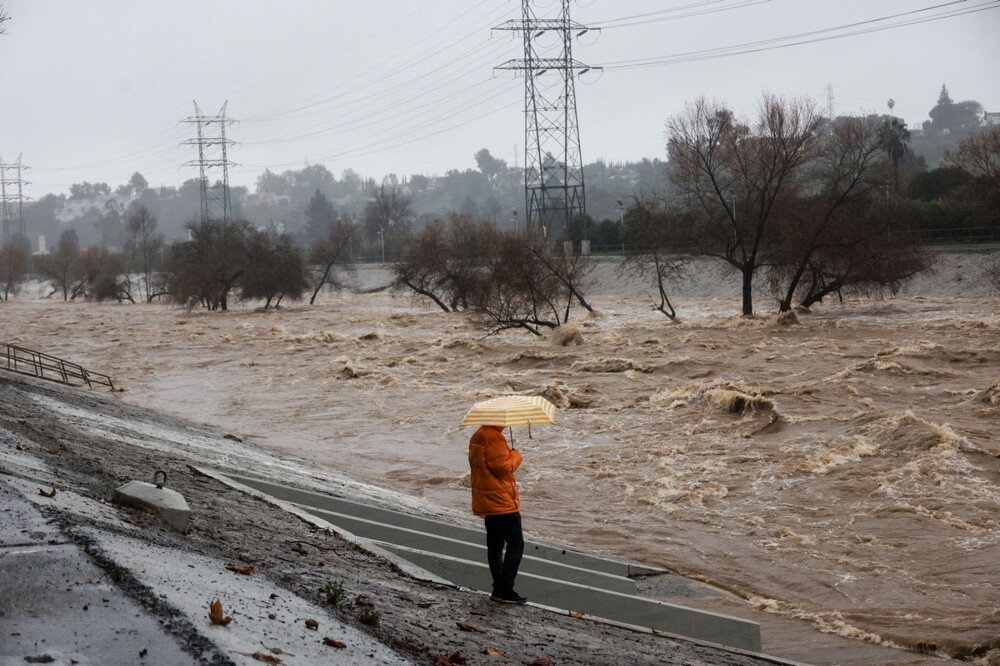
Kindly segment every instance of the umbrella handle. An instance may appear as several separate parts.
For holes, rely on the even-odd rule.
[[[528,433],[529,439],[533,439],[531,432],[531,424],[529,419],[527,426],[528,424]]]
[[[509,426],[508,428],[510,436],[511,444],[511,449],[515,448],[514,447],[514,438],[513,433],[512,426]]]

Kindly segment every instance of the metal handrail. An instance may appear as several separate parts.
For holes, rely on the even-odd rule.
[[[105,386],[114,391],[113,379],[107,375],[88,370],[77,364],[43,353],[10,344],[3,344],[3,354],[0,358],[0,367],[11,371],[73,386],[86,385],[91,388],[96,384]]]

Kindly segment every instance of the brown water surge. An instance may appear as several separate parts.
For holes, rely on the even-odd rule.
[[[555,347],[516,333],[483,339],[463,315],[448,315],[380,294],[330,297],[321,307],[292,307],[274,315],[242,310],[211,314],[158,306],[113,306],[21,300],[4,305],[4,339],[53,353],[115,375],[126,387],[123,400],[159,407],[463,511],[468,503],[465,452],[468,433],[453,429],[471,401],[505,391],[546,391],[565,405],[558,428],[514,433],[527,461],[521,472],[527,528],[550,538],[681,570],[735,592],[757,609],[847,636],[962,654],[1000,635],[1000,599],[996,577],[1000,555],[1000,406],[995,398],[1000,356],[1000,320],[997,299],[901,299],[886,303],[856,303],[801,316],[799,325],[732,318],[736,303],[727,299],[700,299],[687,302],[688,323],[671,327],[642,300],[605,298],[596,303],[605,315],[582,321],[583,347]],[[877,663],[876,658],[833,652],[828,663]],[[765,629],[765,647],[780,654],[786,646],[770,643]]]

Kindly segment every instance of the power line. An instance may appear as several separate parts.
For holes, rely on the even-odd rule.
[[[427,64],[431,58],[468,39],[477,30],[490,25],[494,21],[492,14],[487,23],[476,21],[478,26],[466,26],[456,33],[457,37],[448,41],[440,35],[442,28],[436,31],[424,33],[422,38],[405,48],[400,47],[399,52],[406,52],[409,59],[401,65],[398,61],[395,52],[378,62],[364,69],[352,69],[352,75],[342,82],[335,93],[321,92],[271,112],[246,118],[241,122],[248,123],[265,122],[314,114],[330,107],[321,106],[333,102],[338,102],[332,109],[343,105],[343,100],[350,98],[350,93],[370,89],[372,80],[383,81],[402,74],[415,67]],[[484,5],[490,0],[484,0],[477,5],[446,24],[446,28]],[[426,50],[414,52],[413,48],[431,39],[436,40],[432,46]],[[385,75],[378,73],[386,65],[392,65],[391,71]],[[404,87],[413,83],[412,76],[396,87]],[[348,87],[352,82],[361,82],[354,88]],[[437,73],[442,67],[438,67],[431,73]],[[307,111],[318,107],[322,107],[315,111]]]
[[[988,0],[981,4],[968,7],[953,7],[965,4],[968,0],[953,0],[953,1],[919,9],[837,26],[735,45],[640,59],[611,62],[605,65],[606,70],[621,70],[663,66],[779,49],[863,34],[872,33],[1000,8],[1000,0]],[[935,15],[923,17],[915,15],[951,7]],[[872,25],[896,19],[903,19],[887,25]],[[856,28],[840,34],[827,34]]]
[[[723,4],[730,0],[705,0],[674,8],[613,19],[603,22],[597,22],[597,27],[602,30],[606,30],[640,25],[645,26],[650,24],[678,20],[686,18],[731,11],[768,3],[772,0],[742,0],[734,4]],[[707,9],[697,9],[705,6],[713,6]],[[668,13],[668,16],[661,16]]]

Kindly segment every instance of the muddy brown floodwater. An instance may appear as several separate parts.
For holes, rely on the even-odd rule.
[[[597,296],[593,300],[601,316],[577,318],[585,344],[564,348],[519,332],[484,338],[465,314],[445,314],[403,297],[383,294],[329,295],[315,306],[294,305],[269,314],[242,308],[216,314],[160,305],[65,303],[24,296],[3,305],[2,340],[55,354],[112,375],[124,386],[121,399],[226,429],[265,447],[285,451],[459,511],[468,510],[467,432],[455,428],[471,402],[505,392],[544,393],[560,406],[558,427],[513,432],[526,461],[520,472],[527,530],[554,540],[680,571],[736,593],[752,612],[800,622],[809,631],[764,633],[765,649],[777,655],[821,631],[872,643],[929,649],[951,656],[984,656],[983,644],[994,643],[989,663],[1000,653],[1000,299],[921,296],[823,306],[789,324],[767,316],[743,321],[734,298],[690,297],[680,303],[684,323],[671,325],[640,296]],[[829,663],[875,663],[846,649],[829,653]]]

